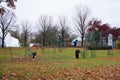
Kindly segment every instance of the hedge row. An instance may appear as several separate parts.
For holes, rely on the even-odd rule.
[[[90,46],[86,49],[91,50],[107,50],[112,49],[112,46]]]

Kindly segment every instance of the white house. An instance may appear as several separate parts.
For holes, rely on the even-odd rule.
[[[7,47],[20,47],[20,44],[18,39],[13,37],[12,37],[10,33],[8,33],[5,38],[5,39],[4,43],[5,42],[4,46]],[[2,45],[2,40],[0,38],[0,48]],[[1,37],[1,33],[0,35]]]

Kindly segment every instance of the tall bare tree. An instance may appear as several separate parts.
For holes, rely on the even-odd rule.
[[[91,12],[89,8],[86,6],[78,6],[80,5],[76,6],[76,10],[75,21],[75,30],[81,39],[81,47],[83,47],[83,43],[84,41],[85,35],[88,25]]]
[[[65,46],[65,42],[64,44],[66,36],[70,33],[68,31],[70,30],[68,26],[67,18],[65,17],[60,17],[59,20],[59,26],[58,24],[60,32],[61,42],[63,47]]]
[[[40,16],[38,24],[39,26],[39,32],[42,33],[42,43],[43,47],[45,47],[46,41],[47,36],[49,28],[52,26],[52,18],[48,16],[44,15],[42,16]]]
[[[27,45],[27,43],[29,39],[31,27],[31,23],[26,21],[24,22],[22,22],[21,25],[22,27],[21,40],[24,44],[24,47],[28,46]]]
[[[2,46],[1,46],[3,49],[4,45],[4,41],[7,34],[10,30],[11,26],[13,26],[15,18],[15,17],[14,13],[10,11],[6,11],[4,14],[0,14],[0,25],[1,33],[1,37],[0,37],[2,40]]]

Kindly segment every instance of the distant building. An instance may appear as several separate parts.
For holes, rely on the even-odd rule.
[[[106,31],[99,31],[100,41],[99,43],[105,46],[110,46],[111,45],[113,47],[117,46],[116,45],[116,41],[119,40],[120,40],[120,28],[111,28],[110,30]],[[88,37],[93,34],[89,33],[89,36],[86,37]],[[112,38],[109,37],[112,36]],[[89,40],[89,39],[88,38],[88,40]],[[112,41],[112,42],[111,43],[111,41]]]

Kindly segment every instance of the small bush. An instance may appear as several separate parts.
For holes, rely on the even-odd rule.
[[[119,48],[120,50],[120,41],[119,39],[116,43],[117,48]]]
[[[0,80],[2,79],[2,77],[3,73],[0,71]]]
[[[109,56],[113,56],[114,55],[112,51],[110,50],[108,50],[107,55]]]
[[[97,57],[96,52],[96,50],[92,50],[91,53],[91,58],[93,58]]]
[[[91,50],[105,50],[112,49],[112,46],[90,46],[86,49]]]
[[[87,51],[81,51],[81,54],[82,58],[86,58],[87,56]]]

